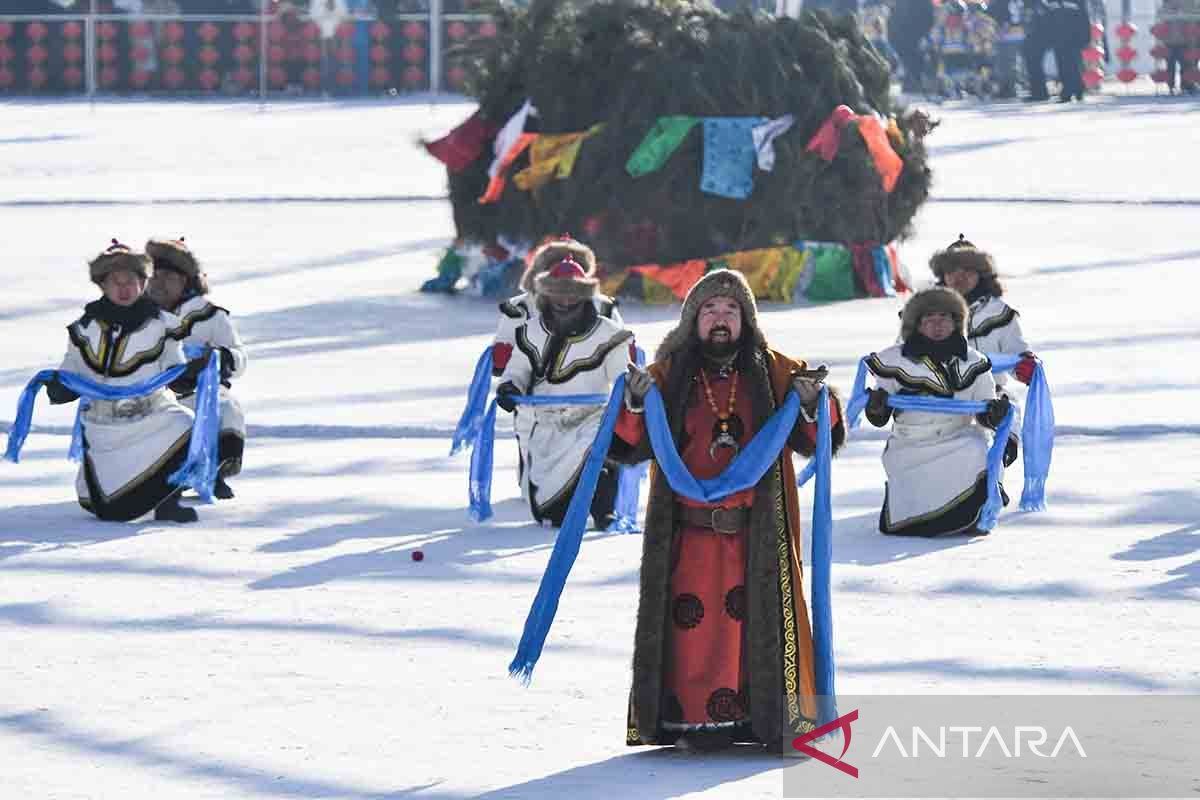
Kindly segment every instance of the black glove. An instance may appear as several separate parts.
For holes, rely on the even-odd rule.
[[[506,382],[498,387],[496,391],[496,401],[498,406],[508,413],[514,413],[516,406],[516,398],[524,394],[511,382]]]
[[[169,388],[178,395],[183,396],[193,394],[196,390],[199,375],[207,365],[212,348],[206,347],[201,355],[188,361],[187,360],[184,372],[170,384]]]
[[[1014,438],[1010,436],[1006,443],[1003,458],[1003,463],[1006,468],[1011,465],[1017,460],[1018,454],[1018,441]]]
[[[869,391],[869,399],[865,411],[867,417],[871,424],[877,427],[884,427],[892,417],[892,409],[888,404],[889,393],[885,390],[876,388]]]
[[[994,400],[988,401],[986,411],[978,415],[977,420],[983,425],[993,430],[997,429],[1009,412],[1011,405],[1009,398],[1006,395]]]
[[[218,350],[220,354],[220,378],[223,383],[228,383],[235,369],[235,361],[232,353],[227,347],[219,347]]]
[[[45,385],[48,397],[52,404],[64,404],[78,400],[79,394],[69,389],[61,383],[56,370],[54,377],[49,381]]]

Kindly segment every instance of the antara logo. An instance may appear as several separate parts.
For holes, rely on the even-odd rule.
[[[1008,758],[1021,757],[1023,744],[1031,754],[1044,758],[1056,758],[1068,741],[1080,758],[1088,757],[1075,731],[1068,725],[1060,734],[1051,752],[1045,753],[1040,749],[1049,739],[1048,731],[1042,726],[1015,726],[1011,737],[1007,739],[998,727],[992,726],[986,729],[980,726],[943,726],[938,728],[936,741],[922,727],[914,726],[911,733],[911,747],[906,750],[902,739],[894,726],[888,726],[870,757],[877,758],[890,743],[904,759],[920,757],[922,741],[930,754],[945,759],[950,749],[947,741],[956,735],[961,738],[961,753],[963,758],[983,758],[991,746]],[[793,740],[792,745],[794,749],[855,778],[859,777],[859,769],[843,760],[851,744],[851,723],[858,720],[860,712],[856,709]],[[839,728],[843,736],[843,750],[836,758],[808,744]],[[978,747],[973,753],[970,745],[972,733],[982,734]]]

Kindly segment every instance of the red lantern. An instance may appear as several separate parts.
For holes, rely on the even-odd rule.
[[[31,22],[26,29],[26,36],[31,40],[36,42],[46,37],[48,30],[47,26],[39,22]],[[115,26],[114,33],[115,35]]]
[[[183,86],[186,81],[185,73],[178,67],[172,66],[165,70],[164,75],[164,82],[170,89],[177,89]]]
[[[185,56],[184,50],[179,44],[173,44],[163,49],[162,54],[163,60],[170,65],[178,65],[184,60]]]
[[[119,79],[119,70],[114,66],[104,66],[99,73],[99,80],[101,85],[107,88],[116,85]]]
[[[99,47],[98,52],[98,58],[101,63],[111,63],[116,61],[118,55],[116,47],[112,44],[106,42]]]
[[[78,39],[82,34],[82,26],[77,22],[72,21],[64,24],[62,30],[64,37],[68,39]],[[0,32],[0,40],[6,37]]]
[[[1169,48],[1165,45],[1160,43],[1156,45],[1150,50],[1150,54],[1153,58],[1161,60],[1166,59],[1169,53]]]
[[[48,52],[46,48],[40,45],[34,45],[27,50],[26,55],[27,60],[32,64],[36,65],[44,63],[48,58]]]
[[[131,54],[131,59],[135,62],[145,62],[149,57],[151,53],[151,49],[142,43],[132,49]]]
[[[1183,81],[1190,83],[1200,83],[1200,69],[1193,67],[1182,71],[1181,76]]]
[[[268,29],[268,37],[271,42],[280,42],[284,40],[287,34],[286,27],[281,23],[276,21],[269,24]]]
[[[344,42],[335,50],[335,57],[337,61],[343,64],[347,64],[352,63],[355,59],[356,53],[353,47],[348,42]]]
[[[386,66],[376,66],[371,70],[370,77],[371,84],[375,86],[383,86],[388,85],[391,81],[391,72]]]
[[[378,21],[370,26],[369,33],[370,38],[375,41],[380,41],[387,38],[390,34],[390,27],[385,23]]]
[[[1097,64],[1103,60],[1103,52],[1097,47],[1090,45],[1082,50],[1082,57],[1085,62],[1089,64]]]
[[[1150,32],[1155,38],[1160,40],[1165,39],[1169,31],[1169,25],[1164,22],[1159,22],[1150,27]]]
[[[450,38],[456,40],[464,38],[467,34],[467,28],[462,22],[456,21],[450,24],[447,28],[447,33]]]
[[[130,36],[137,38],[144,38],[152,35],[152,30],[150,25],[143,21],[138,21],[133,23],[129,26]]]
[[[210,22],[206,22],[198,27],[198,34],[202,41],[210,43],[216,40],[220,32],[217,26]]]
[[[335,79],[337,84],[342,87],[350,87],[354,82],[354,73],[352,69],[343,68],[338,70]]]
[[[12,24],[7,22],[0,22],[0,41],[8,39],[12,34],[13,28]]]
[[[454,88],[461,88],[465,80],[466,76],[465,70],[458,66],[450,68],[447,72],[447,78],[450,85]]]
[[[1122,63],[1128,63],[1134,60],[1137,54],[1137,50],[1127,45],[1119,48],[1117,52],[1118,58]]]
[[[199,76],[199,82],[203,89],[207,91],[212,91],[220,85],[220,77],[216,70],[207,68],[200,71]]]
[[[426,52],[424,48],[417,44],[410,44],[403,49],[403,57],[406,62],[410,64],[416,64],[422,61],[426,57]]]
[[[306,87],[310,89],[319,89],[321,84],[321,77],[320,70],[315,67],[307,67],[302,74],[302,80]]]
[[[246,64],[254,59],[254,49],[245,44],[240,44],[236,46],[232,52],[234,60],[240,64]]]
[[[411,40],[422,41],[427,38],[426,28],[423,24],[416,22],[408,22],[403,29],[403,34],[405,38]]]
[[[239,22],[234,26],[233,31],[234,38],[239,41],[249,40],[254,34],[254,26],[246,22]]]
[[[404,70],[403,75],[403,83],[407,88],[414,89],[424,85],[425,79],[425,71],[419,67],[411,66]]]
[[[28,71],[27,78],[29,85],[36,89],[40,89],[46,84],[48,77],[45,71],[38,66]]]
[[[165,25],[163,30],[164,36],[168,42],[180,42],[184,37],[185,33],[183,25],[177,22],[170,22]]]
[[[83,48],[77,43],[71,42],[64,45],[63,52],[64,60],[69,64],[74,64],[82,61],[83,55]]]
[[[370,48],[369,57],[372,63],[379,64],[386,62],[390,59],[390,52],[387,47],[380,45],[375,45]]]
[[[1099,69],[1094,67],[1084,70],[1082,77],[1084,82],[1087,87],[1093,89],[1099,86],[1103,81],[1103,72]]]
[[[1137,33],[1137,26],[1132,24],[1128,21],[1124,21],[1118,26],[1116,30],[1118,38],[1122,41],[1128,41]]]
[[[320,35],[319,27],[314,22],[309,22],[301,28],[301,35],[305,40],[314,41],[318,39]]]
[[[4,43],[0,42],[0,65],[5,65],[14,59],[14,52],[10,46]]]
[[[1130,67],[1125,67],[1118,71],[1117,76],[1120,81],[1124,83],[1129,83],[1136,79],[1138,72]]]
[[[83,74],[81,69],[75,66],[67,66],[63,72],[63,77],[64,81],[67,85],[72,87],[81,85],[83,81]]]
[[[146,70],[138,68],[133,70],[130,74],[130,83],[136,88],[145,88],[149,83],[152,77],[150,72]]]
[[[1200,48],[1190,48],[1184,51],[1184,59],[1187,61],[1200,61]]]
[[[303,50],[303,55],[305,62],[314,63],[321,61],[321,48],[319,44],[315,43],[308,43]]]
[[[200,48],[198,59],[205,65],[210,67],[217,62],[220,58],[219,54],[214,47],[206,45]]]
[[[271,88],[281,89],[287,84],[287,72],[283,67],[277,66],[272,66],[268,71],[268,80]]]
[[[242,88],[248,88],[255,82],[255,74],[250,68],[243,66],[235,70],[234,75],[235,80]]]
[[[1099,41],[1103,39],[1104,29],[1103,25],[1097,22],[1093,22],[1090,27],[1090,35],[1092,41]]]
[[[1150,76],[1155,83],[1167,83],[1169,76],[1167,70],[1163,69],[1157,69],[1152,72]]]
[[[15,76],[11,71],[4,67],[0,67],[0,88],[8,88],[12,86],[15,81]]]
[[[335,33],[338,38],[344,40],[352,38],[355,30],[355,23],[347,21],[339,24],[339,25]]]
[[[495,24],[489,21],[482,24],[478,30],[477,35],[484,38],[491,38],[497,35],[497,28]]]

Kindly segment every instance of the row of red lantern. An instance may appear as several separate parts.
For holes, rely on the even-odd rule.
[[[1086,65],[1082,73],[1083,82],[1090,89],[1094,89],[1100,86],[1104,78],[1104,73],[1102,65],[1103,57],[1102,45],[1104,29],[1100,23],[1092,23],[1090,27],[1090,44],[1082,50],[1082,57]]]
[[[44,23],[35,21],[26,25],[24,32],[26,41],[24,77],[29,87],[36,90],[44,87],[51,81],[48,66],[50,58],[50,42],[46,41],[51,34],[51,27]],[[62,82],[69,88],[82,86],[84,79],[82,64],[84,55],[82,45],[79,41],[84,30],[79,23],[72,21],[57,26],[63,35],[62,56],[64,64],[61,73]],[[11,23],[3,22],[0,26],[0,89],[9,89],[17,83],[17,76],[10,66],[16,59],[14,49],[9,43],[13,36],[15,29]]]
[[[1157,83],[1170,83],[1171,76],[1165,64],[1171,54],[1172,47],[1177,48],[1180,59],[1180,77],[1184,83],[1200,84],[1200,70],[1197,65],[1200,60],[1200,22],[1168,22],[1162,21],[1152,26],[1150,30],[1157,41],[1149,53],[1159,62],[1150,77]]]
[[[472,37],[490,38],[496,36],[498,31],[494,22],[488,21],[469,23],[457,20],[447,24],[445,31],[448,40],[457,41]],[[466,79],[466,71],[460,64],[449,64],[445,74],[447,87],[456,90],[460,90],[464,87]]]

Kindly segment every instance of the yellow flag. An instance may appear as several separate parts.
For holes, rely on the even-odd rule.
[[[541,187],[553,179],[565,179],[571,175],[583,141],[603,128],[602,122],[585,131],[561,134],[542,134],[532,145],[530,151],[530,166],[515,175],[512,179],[518,188],[527,191]]]

